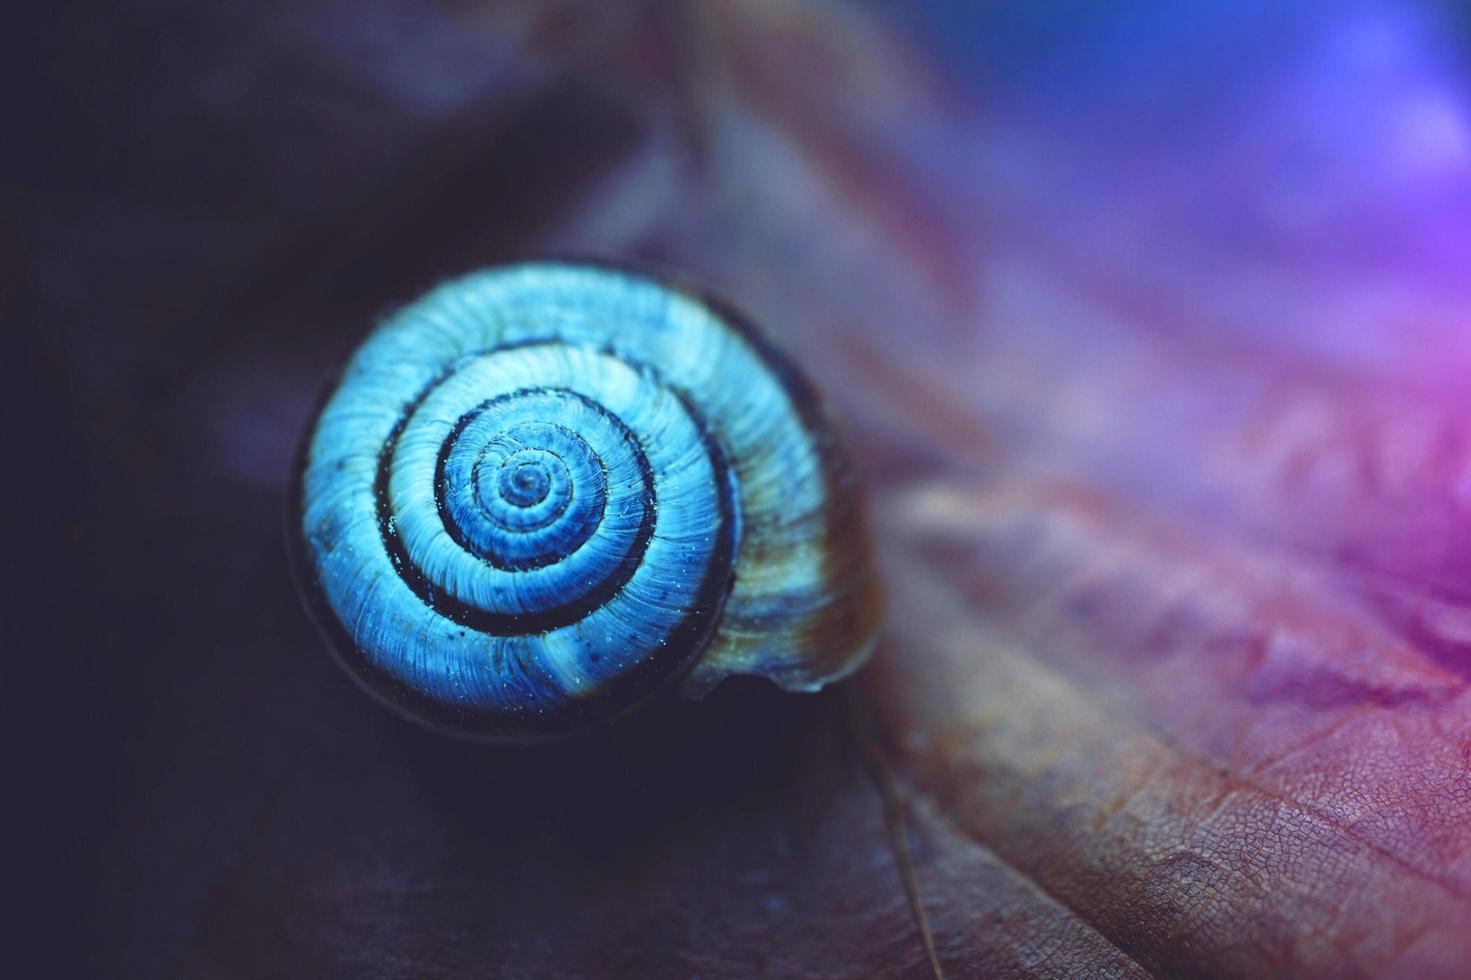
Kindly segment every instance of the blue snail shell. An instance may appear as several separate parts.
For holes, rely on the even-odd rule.
[[[355,353],[326,397],[301,451],[290,523],[299,582],[341,662],[367,689],[412,718],[446,732],[511,741],[563,736],[625,713],[675,684],[696,695],[731,673],[761,674],[792,690],[813,690],[857,668],[873,645],[879,602],[856,481],[809,384],[744,320],[710,300],[627,271],[591,264],[534,263],[476,273],[442,286],[388,318]]]

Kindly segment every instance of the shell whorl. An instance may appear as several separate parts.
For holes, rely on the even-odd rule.
[[[536,263],[481,272],[447,284],[389,317],[355,353],[330,391],[303,446],[291,519],[299,578],[341,661],[369,690],[418,721],[455,734],[515,740],[564,735],[621,714],[680,680],[696,693],[731,673],[763,674],[792,689],[814,689],[858,666],[871,644],[879,607],[860,503],[848,466],[806,382],[746,324],[710,302],[635,274],[592,264]]]

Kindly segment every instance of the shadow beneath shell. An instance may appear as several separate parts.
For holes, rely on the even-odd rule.
[[[631,846],[702,817],[715,819],[744,808],[768,805],[777,794],[788,794],[793,781],[811,782],[815,754],[830,758],[844,750],[843,718],[837,691],[808,695],[787,694],[761,678],[733,678],[699,702],[670,695],[614,725],[550,747],[509,748],[454,741],[399,721],[400,741],[428,803],[443,818],[497,834],[518,833],[556,837],[563,847]]]

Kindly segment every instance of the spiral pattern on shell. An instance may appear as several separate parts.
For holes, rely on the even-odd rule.
[[[813,689],[851,670],[866,654],[877,618],[877,595],[853,478],[806,382],[747,325],[708,301],[625,271],[596,265],[539,263],[482,272],[440,287],[388,319],[352,357],[326,399],[301,453],[292,523],[299,577],[341,661],[369,690],[415,719],[444,731],[518,740],[563,735],[630,710],[673,683],[697,692],[730,673],[761,673],[792,689]]]

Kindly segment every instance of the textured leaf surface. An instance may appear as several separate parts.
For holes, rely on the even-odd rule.
[[[628,5],[608,14],[447,4],[415,11],[325,3],[197,14],[94,13],[81,37],[166,36],[199,55],[71,76],[90,50],[54,27],[57,98],[91,125],[35,149],[20,217],[44,364],[58,364],[65,449],[87,478],[63,489],[60,564],[93,583],[50,638],[78,700],[75,740],[88,779],[56,788],[76,820],[90,967],[150,975],[930,975],[1143,975],[1456,976],[1471,959],[1471,534],[1471,425],[1465,401],[1471,302],[1471,133],[1455,61],[1435,12],[1400,5],[1253,14],[1224,35],[1166,16],[1163,47],[1103,22],[1052,61],[973,84],[938,75],[916,47],[852,10],[755,4]],[[291,596],[279,532],[283,476],[318,379],[377,311],[450,271],[531,251],[632,255],[708,282],[743,305],[818,377],[861,450],[890,594],[885,641],[874,664],[843,690],[805,699],[734,683],[700,704],[672,704],[590,743],[517,756],[444,743],[389,718],[335,672]],[[65,140],[123,145],[102,164]]]

